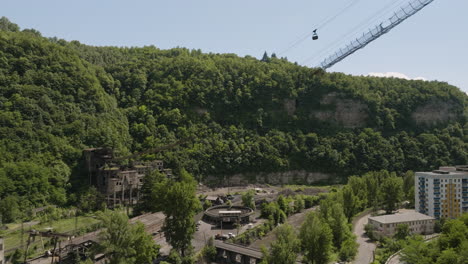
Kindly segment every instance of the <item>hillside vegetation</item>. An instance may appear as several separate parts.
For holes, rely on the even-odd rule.
[[[78,193],[86,189],[86,177],[82,165],[82,148],[109,146],[121,155],[163,145],[188,136],[192,139],[179,147],[143,158],[161,158],[173,169],[184,168],[199,179],[209,176],[221,178],[237,173],[276,172],[302,170],[344,176],[382,169],[398,172],[431,169],[441,165],[468,163],[467,95],[448,83],[352,76],[299,66],[282,58],[266,56],[261,60],[248,56],[243,58],[232,54],[209,54],[181,48],[162,50],[152,46],[139,48],[95,47],[54,38],[44,38],[37,30],[23,30],[3,17],[0,21],[0,153],[0,209],[17,204],[24,209],[51,203],[61,205],[75,202]]]

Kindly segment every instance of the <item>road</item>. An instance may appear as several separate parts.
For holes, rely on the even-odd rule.
[[[400,260],[400,256],[401,250],[400,250],[389,258],[385,263],[386,264],[399,264],[404,263]],[[424,239],[426,243],[438,237],[439,237],[440,234],[436,233],[438,234],[433,234],[425,236]]]
[[[356,264],[370,264],[373,260],[373,253],[376,247],[376,245],[369,239],[365,233],[364,227],[368,222],[368,218],[370,217],[370,213],[363,216],[356,221],[353,227],[353,233],[356,235],[358,244],[359,244],[358,253],[353,263]]]

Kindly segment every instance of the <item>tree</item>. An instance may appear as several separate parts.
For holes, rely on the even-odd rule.
[[[356,205],[357,201],[357,197],[354,194],[352,189],[347,185],[342,189],[343,201],[343,210],[348,222],[350,222],[352,218],[357,211]]]
[[[408,224],[398,224],[396,228],[396,231],[394,237],[398,240],[403,240],[407,238],[410,234],[410,232]]]
[[[428,244],[423,242],[422,237],[415,237],[417,238],[410,239],[409,244],[402,250],[401,255],[401,260],[409,264],[426,264],[433,263],[433,262],[430,257]]]
[[[143,183],[141,191],[141,196],[136,206],[135,211],[138,215],[144,212],[157,212],[162,211],[165,205],[165,197],[167,184],[167,177],[158,171],[156,170],[146,174],[143,179]]]
[[[403,193],[402,187],[403,187],[403,179],[396,176],[392,176],[385,179],[382,184],[380,190],[380,196],[387,214],[391,213],[397,208],[397,204],[401,201]]]
[[[151,263],[158,255],[159,248],[153,241],[151,236],[145,232],[143,224],[140,223],[131,225],[127,216],[123,213],[115,211],[107,211],[99,215],[99,218],[102,222],[104,229],[99,235],[101,239],[101,246],[109,260],[109,264],[138,263]]]
[[[15,32],[19,31],[20,29],[18,25],[13,23],[9,21],[9,19],[3,16],[0,19],[0,30],[6,31]]]
[[[315,264],[324,264],[328,262],[330,258],[330,252],[331,254],[333,236],[330,228],[327,224],[323,222],[317,214],[312,212],[307,215],[305,220],[301,227],[299,236],[301,241],[302,248],[304,252],[306,263]]]
[[[334,202],[330,209],[328,218],[324,219],[328,224],[332,231],[333,237],[333,243],[336,248],[339,248],[346,237],[351,235],[351,232],[347,223],[347,219],[343,212],[343,209],[340,203]]]
[[[193,177],[184,170],[183,169],[180,173],[181,182],[172,182],[164,187],[164,199],[165,203],[163,209],[166,219],[163,228],[164,233],[167,241],[175,250],[179,251],[183,258],[186,256],[191,246],[191,242],[193,235],[196,231],[194,219],[194,215],[201,207],[200,203],[196,196],[196,186]]]
[[[262,57],[261,61],[264,62],[269,62],[270,60],[270,59],[266,51],[265,51]]]
[[[370,224],[366,224],[364,228],[365,232],[365,233],[370,239],[374,240],[376,239],[375,234],[375,229],[374,225]]]
[[[295,213],[300,213],[305,207],[305,202],[303,197],[299,195],[297,195],[296,197],[295,195],[294,205],[294,209]]]
[[[214,241],[213,237],[210,237],[208,240],[207,245],[203,248],[202,252],[201,256],[202,255],[207,263],[210,263],[216,261],[216,257],[217,253],[216,248],[214,245]]]
[[[243,206],[249,207],[250,208],[254,210],[255,210],[256,206],[255,207],[254,195],[255,197],[255,192],[254,190],[250,190],[242,194],[242,202]]]
[[[369,172],[371,173],[366,173],[363,177],[366,187],[367,203],[367,207],[371,207],[375,209],[378,207],[379,195],[378,191],[379,187],[378,177],[376,172]]]
[[[457,253],[454,249],[450,248],[451,249],[447,249],[441,252],[441,254],[437,260],[437,264],[447,264],[451,263],[452,264],[460,263],[462,262],[458,262],[459,257]]]
[[[339,251],[339,256],[340,260],[348,262],[354,259],[358,251],[359,246],[355,239],[356,239],[354,235],[349,237],[341,244]]]
[[[296,263],[297,255],[300,250],[300,241],[297,237],[296,233],[292,226],[288,224],[284,224],[276,229],[275,233],[276,239],[271,245],[269,253],[265,258],[268,264],[292,264]]]
[[[208,208],[212,207],[212,202],[209,200],[205,200],[203,204],[203,210],[207,210]]]
[[[290,211],[289,205],[288,203],[288,199],[284,197],[281,193],[277,199],[277,203],[280,209],[287,215],[289,215]]]
[[[21,216],[21,212],[19,209],[18,198],[15,196],[8,196],[5,198],[0,200],[0,224],[12,222],[16,220]]]
[[[90,188],[80,195],[80,199],[78,201],[78,208],[83,212],[90,212],[94,211],[103,210],[105,207],[105,200],[103,195],[94,187],[90,187]]]
[[[442,228],[442,234],[439,240],[440,245],[442,249],[451,248],[456,248],[460,246],[463,242],[467,240],[468,236],[468,226],[464,224],[464,222],[457,219],[450,219],[452,220],[447,220],[444,224]]]

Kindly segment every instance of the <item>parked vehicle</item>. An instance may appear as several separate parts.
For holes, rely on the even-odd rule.
[[[220,240],[225,240],[229,239],[229,236],[225,234],[216,234],[215,237],[215,239]]]

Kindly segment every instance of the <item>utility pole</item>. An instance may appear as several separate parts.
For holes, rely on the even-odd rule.
[[[24,222],[22,218],[21,221],[21,247],[23,250],[24,252],[24,240],[23,242],[24,238],[23,239],[24,231]]]

